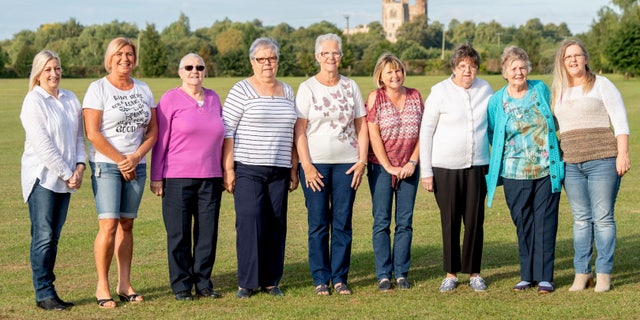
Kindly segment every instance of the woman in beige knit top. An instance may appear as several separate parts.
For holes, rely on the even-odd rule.
[[[610,80],[604,77],[595,75],[588,66],[589,56],[583,44],[576,40],[568,40],[561,45],[556,56],[552,91],[554,111],[558,121],[564,160],[566,164],[564,186],[573,214],[575,280],[569,291],[582,291],[594,283],[590,262],[592,257],[594,237],[597,254],[595,265],[597,275],[595,292],[604,292],[610,290],[610,277],[613,266],[613,257],[616,241],[616,227],[614,219],[614,207],[622,176],[630,169],[628,149],[629,128],[624,103],[620,93]]]

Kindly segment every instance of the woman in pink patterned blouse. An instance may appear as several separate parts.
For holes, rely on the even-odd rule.
[[[374,220],[372,234],[372,241],[375,257],[376,275],[380,292],[392,289],[391,278],[395,276],[397,287],[401,289],[409,289],[411,285],[407,278],[410,265],[410,255],[412,236],[412,219],[419,178],[417,167],[419,159],[419,133],[424,107],[421,95],[416,89],[403,87],[406,71],[401,61],[394,54],[386,53],[377,60],[373,77],[378,88],[369,94],[366,104],[370,145],[368,157],[368,178],[373,207],[372,211]],[[390,228],[394,195],[396,199],[395,227],[393,246],[391,251]]]

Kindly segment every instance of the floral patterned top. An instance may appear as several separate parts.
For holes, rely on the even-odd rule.
[[[309,151],[312,163],[323,163],[330,164],[358,162],[358,140],[354,120],[366,116],[366,111],[361,92],[356,82],[342,75],[337,85],[333,86],[326,86],[320,83],[316,78],[312,77],[301,83],[298,89],[296,99],[296,109],[298,117],[308,121],[306,133],[308,141]]]
[[[540,100],[536,91],[529,89],[523,98],[512,98],[508,94],[503,95],[503,107],[508,119],[506,123],[503,162],[501,176],[508,179],[529,180],[545,177],[549,175],[549,145],[547,137],[548,130],[546,121],[539,108]]]

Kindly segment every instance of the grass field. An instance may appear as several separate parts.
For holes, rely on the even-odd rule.
[[[366,183],[359,190],[355,206],[353,252],[349,283],[355,293],[351,296],[318,297],[314,295],[307,262],[306,212],[300,188],[290,195],[288,235],[284,277],[281,284],[286,297],[277,299],[263,293],[244,301],[236,298],[236,267],[234,213],[231,195],[224,193],[221,212],[218,251],[213,278],[216,288],[225,296],[217,300],[200,300],[186,303],[175,301],[169,286],[166,255],[166,239],[161,214],[161,200],[146,191],[136,224],[132,281],[137,291],[145,296],[146,302],[138,305],[122,305],[112,310],[98,309],[94,297],[96,276],[92,250],[97,224],[88,171],[82,189],[72,197],[68,218],[62,234],[56,268],[56,287],[62,297],[77,304],[71,311],[48,313],[35,307],[29,260],[30,225],[27,207],[22,200],[20,189],[20,157],[23,150],[24,133],[19,121],[19,112],[27,87],[27,80],[0,80],[0,182],[0,289],[0,319],[34,319],[49,318],[72,319],[200,319],[223,318],[292,319],[411,319],[567,319],[580,318],[603,319],[640,319],[640,202],[639,169],[632,170],[624,177],[617,204],[618,242],[612,281],[613,291],[596,295],[592,290],[575,293],[566,291],[573,281],[571,214],[566,199],[562,198],[556,251],[555,276],[557,292],[539,297],[534,290],[515,294],[510,288],[520,280],[515,230],[504,202],[503,192],[499,189],[493,207],[486,212],[484,257],[482,274],[490,287],[486,293],[475,293],[468,286],[468,275],[461,275],[462,285],[452,293],[442,294],[437,290],[443,276],[439,214],[432,194],[419,190],[416,205],[410,279],[415,285],[410,291],[377,292],[371,237],[370,195]],[[632,165],[640,165],[638,133],[640,129],[640,80],[625,80],[619,76],[609,76],[624,95],[632,133],[630,141]],[[207,78],[204,86],[216,90],[223,99],[237,78]],[[420,89],[425,99],[430,87],[444,77],[408,77],[406,85]],[[177,79],[144,79],[153,89],[156,100],[168,89],[179,85]],[[90,79],[63,79],[61,87],[75,91],[81,100]],[[371,78],[356,78],[365,96],[374,87]],[[505,83],[499,76],[485,76],[496,90]],[[304,78],[281,78],[295,88]],[[111,286],[115,288],[115,263],[111,273]],[[540,78],[550,84],[550,76],[532,77]]]

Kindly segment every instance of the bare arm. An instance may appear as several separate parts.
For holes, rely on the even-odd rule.
[[[224,186],[228,193],[233,193],[235,185],[235,180],[234,157],[234,138],[225,138],[223,144],[222,158],[223,174]]]
[[[357,189],[361,182],[366,168],[366,161],[368,153],[369,141],[367,122],[365,117],[361,117],[354,120],[356,133],[358,137],[358,157],[359,161],[354,164],[346,173],[349,174],[354,173],[352,180],[351,186],[353,189]]]
[[[628,143],[629,135],[625,134],[621,134],[617,136],[616,135],[618,153],[616,159],[616,167],[618,175],[622,177],[630,170],[631,166],[629,156],[628,148]]]
[[[300,164],[305,176],[305,186],[312,189],[314,191],[320,191],[324,185],[322,179],[324,178],[317,170],[311,161],[306,133],[308,119],[298,118],[295,124],[294,131],[294,138]]]

